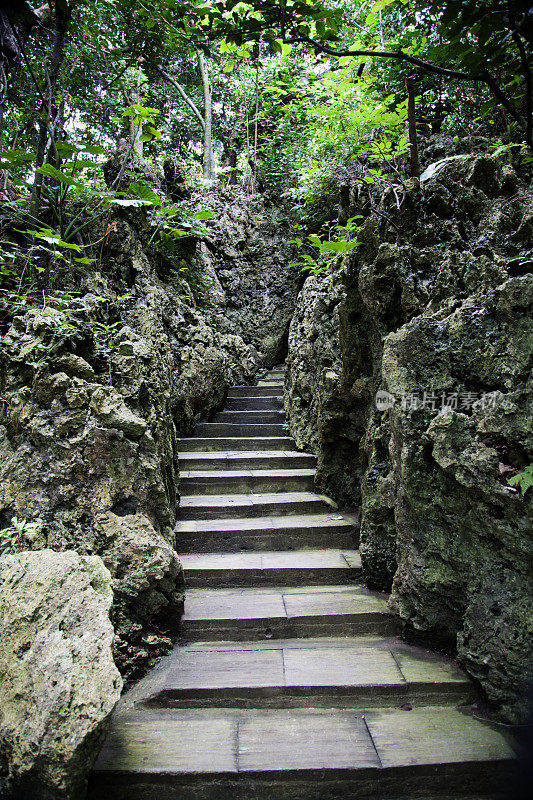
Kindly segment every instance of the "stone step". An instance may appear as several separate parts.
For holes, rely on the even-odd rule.
[[[158,674],[156,685],[146,687],[145,695],[136,706],[195,708],[206,706],[249,708],[296,708],[305,706],[356,709],[410,704],[414,706],[444,704],[473,701],[472,686],[468,678],[453,661],[432,655],[419,648],[411,647],[396,639],[373,639],[369,637],[355,637],[351,639],[334,639],[278,640],[274,641],[176,646]]]
[[[184,614],[181,621],[181,631],[185,641],[239,641],[248,639],[367,635],[393,635],[398,632],[399,624],[397,618],[392,615],[383,596],[360,587],[332,586],[304,586],[299,588],[237,589],[190,589],[186,596]]]
[[[238,452],[198,452],[180,453],[179,458],[179,466],[181,471],[192,470],[232,470],[249,469],[254,470],[277,469],[313,469],[316,464],[316,457],[310,454],[287,451],[251,451],[246,453]]]
[[[303,583],[310,585],[337,584],[353,581],[361,575],[361,561],[359,553],[355,550],[325,549],[311,549],[294,551],[262,551],[239,553],[198,553],[178,555],[184,569],[186,588],[213,588],[255,586],[296,586]]]
[[[233,411],[229,410],[225,410],[216,414],[213,418],[212,422],[219,423],[247,424],[254,423],[269,424],[276,423],[283,424],[285,420],[285,415],[283,411],[277,410],[239,410]]]
[[[516,772],[513,750],[500,731],[494,729],[487,723],[448,706],[407,710],[391,709],[348,711],[326,709],[250,710],[145,709],[116,716],[91,776],[88,800],[145,800],[152,796],[160,800],[311,800],[382,800],[417,797],[426,800],[437,797],[460,798],[478,796],[503,797]]]
[[[247,424],[223,423],[208,422],[204,423],[199,423],[196,427],[194,433],[196,437],[204,437],[208,438],[215,437],[269,437],[274,436],[283,437],[287,435],[287,427],[282,423],[263,424],[259,423]]]
[[[181,471],[180,476],[180,484],[182,493],[187,496],[194,495],[243,494],[253,492],[257,493],[298,492],[313,491],[316,469],[270,469],[268,470],[223,470],[219,471],[209,470]]]
[[[196,437],[180,438],[177,443],[179,452],[212,452],[216,451],[237,452],[260,451],[268,450],[277,451],[296,451],[296,446],[294,441],[291,437],[283,436],[219,437],[207,437]]]
[[[253,386],[240,386],[230,387],[228,391],[228,397],[244,397],[248,398],[252,397],[269,396],[283,396],[283,383],[279,382],[271,385]]]
[[[266,396],[264,397],[228,397],[224,410],[232,411],[245,410],[283,410],[283,398],[280,396]]]
[[[358,538],[357,519],[349,514],[331,512],[324,514],[286,516],[282,517],[268,516],[264,517],[204,520],[180,520],[175,527],[177,546],[182,552],[227,552],[234,553],[244,550],[257,551],[328,547],[352,549],[357,546]]]
[[[325,513],[328,506],[332,509],[336,509],[335,504],[326,497],[310,492],[284,492],[280,493],[208,495],[186,496],[181,499],[179,514],[181,520],[206,520],[253,517],[316,514]]]

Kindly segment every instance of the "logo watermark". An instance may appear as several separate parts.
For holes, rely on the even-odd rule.
[[[443,392],[438,394],[431,391],[416,392],[397,394],[392,394],[385,390],[379,390],[375,396],[375,405],[378,411],[383,412],[392,408],[397,405],[404,410],[428,409],[433,412],[448,408],[459,411],[466,411],[471,409],[475,403],[479,401],[483,409],[495,406],[498,392]]]
[[[393,395],[388,392],[384,390],[379,390],[376,394],[375,400],[376,408],[380,411],[385,411],[393,407],[396,403],[396,399]]]

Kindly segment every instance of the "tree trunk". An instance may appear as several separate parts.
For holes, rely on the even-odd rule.
[[[142,160],[144,155],[144,149],[143,147],[144,143],[139,139],[142,135],[142,126],[138,125],[136,126],[130,118],[129,128],[130,126],[130,142],[132,147],[132,151],[135,156]],[[142,70],[139,65],[137,76],[136,95],[129,100],[131,106],[135,103],[139,105],[141,104],[140,91]]]
[[[410,153],[410,172],[412,178],[420,178],[420,171],[418,149],[416,125],[416,118],[415,95],[414,79],[411,76],[406,79],[406,85],[408,97],[408,119],[409,131]]]
[[[48,65],[45,69],[46,85],[43,96],[42,113],[39,128],[39,137],[37,145],[36,168],[40,167],[44,164],[48,150],[51,148],[55,150],[54,132],[52,126],[52,120],[53,110],[56,109],[55,96],[56,89],[64,56],[65,41],[72,14],[71,8],[65,0],[57,0],[55,5],[54,28],[54,37],[52,51]],[[32,204],[34,216],[38,217],[42,182],[42,175],[37,172],[32,192]]]
[[[203,159],[203,168],[204,176],[211,181],[215,178],[215,166],[212,142],[212,93],[207,66],[203,55],[199,50],[197,53],[198,62],[202,79],[204,98],[204,136]]]

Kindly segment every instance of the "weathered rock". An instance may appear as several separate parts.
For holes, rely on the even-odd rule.
[[[138,209],[117,219],[115,232],[110,238],[103,261],[104,274],[88,274],[79,284],[87,293],[71,303],[68,310],[34,309],[15,319],[3,340],[0,377],[3,416],[0,427],[0,528],[8,525],[12,517],[42,521],[41,534],[25,547],[74,549],[83,554],[99,554],[106,560],[106,543],[96,519],[109,513],[143,520],[145,548],[135,551],[135,536],[121,532],[133,562],[144,557],[145,589],[138,585],[138,614],[127,623],[133,607],[125,593],[117,590],[113,612],[117,627],[116,660],[124,676],[131,678],[153,661],[170,640],[159,634],[161,619],[179,619],[183,586],[182,574],[171,557],[179,486],[177,439],[220,408],[230,384],[252,382],[259,366],[259,355],[235,333],[220,333],[193,304],[190,293],[160,278],[160,256],[150,251],[144,212]],[[162,585],[161,564],[152,555],[167,541],[165,577]],[[139,600],[140,595],[153,598],[145,604]],[[161,598],[161,609],[152,599]],[[137,578],[144,569],[138,563]]]
[[[526,464],[533,447],[530,360],[532,340],[533,280],[528,276],[509,280],[493,292],[479,297],[474,305],[470,300],[444,319],[433,316],[417,318],[386,338],[383,361],[383,378],[388,391],[397,396],[412,396],[417,387],[430,386],[435,408],[403,408],[399,403],[390,411],[395,484],[398,569],[394,578],[391,601],[401,616],[418,630],[426,631],[457,643],[459,658],[481,683],[490,700],[506,714],[511,715],[513,693],[525,692],[526,666],[530,663],[533,628],[533,596],[524,590],[531,578],[532,545],[529,533],[533,516],[532,500],[508,486],[504,478]],[[443,395],[452,398],[452,407],[441,408]],[[512,603],[510,586],[523,588]],[[480,393],[479,386],[493,391]]]
[[[380,218],[367,220],[359,234],[361,244],[336,276],[324,280],[321,296],[315,278],[309,278],[300,294],[290,337],[287,405],[292,433],[318,453],[322,482],[336,498],[345,502],[358,499],[350,480],[362,474],[361,545],[364,577],[371,586],[392,590],[392,605],[409,626],[456,647],[461,661],[478,681],[500,716],[517,721],[526,712],[522,697],[528,674],[533,606],[530,589],[532,556],[530,534],[533,518],[531,490],[523,497],[506,480],[533,460],[530,356],[533,343],[531,257],[523,247],[530,243],[531,201],[517,173],[495,155],[478,157],[444,148],[442,155],[449,156],[422,175],[421,182],[408,184],[401,211],[390,188],[380,198]],[[358,463],[350,464],[340,447],[336,453],[320,435],[320,409],[324,404],[334,411],[330,426],[349,438],[359,453]],[[325,377],[333,363],[342,392],[336,407]],[[339,301],[315,324],[315,307],[339,296],[335,287],[344,284]],[[388,391],[389,409],[375,407],[377,391]],[[342,214],[349,217],[355,209],[344,208]]]
[[[140,514],[128,514],[121,516],[110,512],[97,516],[96,527],[102,558],[112,577],[115,602],[112,617],[116,632],[115,650],[117,663],[127,663],[130,670],[140,669],[149,657],[153,659],[164,652],[169,638],[153,631],[146,633],[150,626],[169,631],[176,630],[183,605],[183,579],[181,565],[175,552],[162,535],[156,532],[148,519]],[[131,641],[141,642],[141,649],[132,648]]]
[[[265,366],[270,367],[283,361],[287,352],[287,341],[289,326],[302,280],[298,270],[287,268],[293,258],[292,247],[286,243],[290,236],[289,214],[278,202],[274,204],[262,195],[248,195],[242,190],[234,188],[201,198],[201,205],[215,212],[209,223],[209,238],[197,256],[205,268],[213,268],[222,291],[217,296],[217,308],[214,318],[221,332],[237,334],[258,351]]]
[[[111,577],[100,558],[83,556],[71,551],[61,553],[46,550],[37,552],[25,552],[0,558],[0,702],[0,796],[16,800],[78,800],[84,795],[86,778],[98,753],[110,715],[120,695],[122,680],[112,658],[113,629],[109,617],[112,600]]]
[[[146,422],[141,418],[128,409],[120,395],[110,387],[100,387],[93,392],[91,397],[90,408],[96,415],[98,419],[105,427],[117,429],[134,439],[138,439],[146,432],[147,426]]]
[[[285,406],[289,416],[291,434],[299,447],[318,453],[317,486],[326,493],[352,506],[359,498],[359,486],[360,478],[358,446],[363,427],[354,399],[358,391],[364,388],[351,382],[351,376],[342,373],[339,308],[345,297],[345,288],[340,280],[331,276],[313,276],[308,279],[299,296],[297,308],[291,323],[285,385]]]

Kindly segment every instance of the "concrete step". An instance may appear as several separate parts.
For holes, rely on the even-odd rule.
[[[399,621],[390,612],[383,596],[360,587],[332,586],[306,586],[298,588],[238,589],[190,589],[185,599],[185,611],[181,621],[181,630],[185,641],[213,641],[282,638],[329,636],[376,635],[395,635],[399,628]]]
[[[229,411],[246,410],[283,410],[283,398],[280,396],[266,396],[264,397],[229,397],[226,402],[225,409]]]
[[[313,469],[316,464],[316,457],[310,454],[287,451],[251,451],[246,453],[236,452],[198,452],[180,453],[179,458],[179,466],[181,471],[192,470],[233,470],[248,469],[255,470],[278,469]]]
[[[237,386],[229,388],[228,393],[228,398],[239,397],[243,397],[247,398],[254,397],[277,396],[283,396],[283,383],[279,382],[271,385],[253,386]]]
[[[209,470],[181,471],[180,476],[180,483],[182,494],[188,496],[192,495],[243,494],[253,492],[257,493],[302,492],[313,491],[316,469],[285,469],[248,470],[223,470],[219,471]]]
[[[207,495],[186,496],[181,499],[179,514],[180,520],[209,520],[233,518],[315,514],[325,513],[328,509],[336,509],[335,504],[326,497],[309,492],[281,492],[283,493]]]
[[[283,370],[276,368],[266,373],[258,386],[231,388],[226,411],[197,427],[197,437],[179,440],[183,496],[176,536],[188,586],[181,628],[183,640],[157,667],[122,698],[90,782],[89,800],[312,800],[434,800],[482,800],[482,794],[497,798],[497,780],[510,781],[513,753],[500,732],[450,706],[470,699],[471,684],[453,662],[398,641],[399,621],[388,609],[386,597],[353,583],[361,571],[356,517],[338,511],[331,501],[310,491],[290,491],[312,487],[315,458],[297,452],[282,423]]]
[[[284,708],[312,707],[345,708],[400,707],[409,703],[413,706],[454,704],[473,701],[471,682],[454,662],[405,644],[396,638],[378,639],[367,637],[354,637],[350,639],[320,639],[290,640],[177,646],[167,659],[154,687],[147,686],[144,698],[138,702],[137,706],[193,708],[207,706],[249,708]]]
[[[160,800],[324,800],[389,800],[401,798],[461,798],[485,795],[494,799],[503,797],[516,772],[513,750],[500,731],[494,729],[487,723],[447,706],[406,710],[390,709],[352,711],[324,709],[244,710],[144,709],[116,716],[91,776],[88,800],[145,800],[152,796]]]
[[[331,512],[323,514],[285,516],[281,517],[269,516],[265,517],[204,520],[180,520],[175,527],[177,546],[181,552],[223,552],[236,553],[240,551],[283,550],[292,549],[330,547],[352,549],[357,546],[358,534],[356,518],[348,514]]]
[[[310,549],[294,551],[262,551],[239,553],[198,553],[178,555],[184,569],[186,588],[214,588],[254,586],[297,586],[303,583],[310,585],[352,583],[361,575],[361,559],[357,550],[323,549]]]
[[[260,451],[268,450],[277,451],[296,451],[296,446],[294,440],[287,436],[260,436],[240,437],[236,436],[226,437],[217,437],[202,436],[198,437],[179,438],[177,443],[179,452],[212,452],[216,451],[237,452]]]
[[[269,424],[276,423],[283,424],[285,420],[285,415],[283,411],[279,410],[225,410],[216,414],[211,422],[220,423],[247,424],[254,423]]]
[[[258,423],[252,424],[218,423],[213,422],[211,423],[199,423],[196,427],[194,433],[196,437],[204,437],[208,438],[215,437],[270,437],[274,436],[283,437],[287,435],[287,427],[283,424],[262,424]]]

